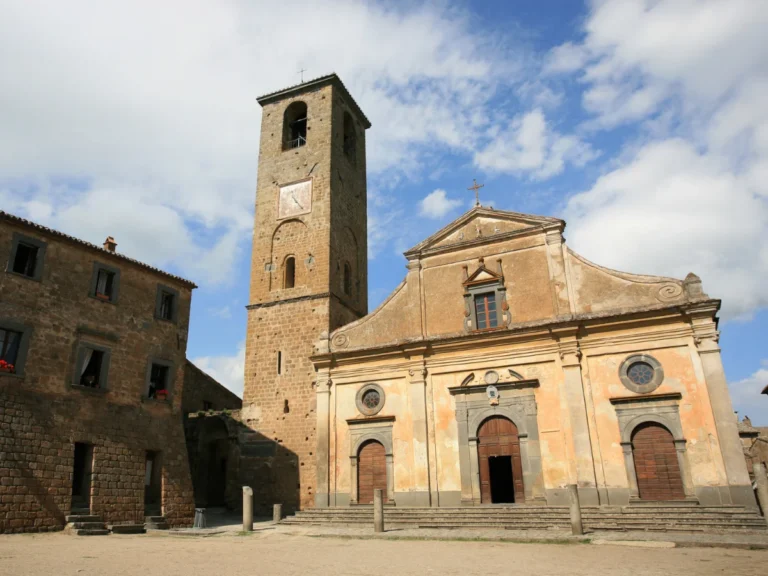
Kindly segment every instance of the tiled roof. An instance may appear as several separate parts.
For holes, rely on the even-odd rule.
[[[371,123],[361,109],[347,89],[337,74],[333,73],[314,79],[263,95],[257,98],[257,102],[263,105],[286,95],[292,92],[318,85],[329,83],[335,83],[343,92],[350,105],[362,119],[365,124],[366,129],[371,127]]]
[[[13,223],[23,225],[43,233],[68,241],[98,252],[103,256],[129,262],[145,269],[175,280],[191,288],[197,288],[197,286],[191,281],[164,271],[116,252],[111,252],[101,247],[77,238],[3,211],[0,211],[0,222],[6,220]]]

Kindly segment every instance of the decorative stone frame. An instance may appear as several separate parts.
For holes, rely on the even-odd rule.
[[[92,274],[89,292],[89,297],[96,298],[96,294],[98,281],[98,275],[101,270],[114,274],[112,286],[112,294],[109,300],[104,301],[115,305],[118,301],[120,284],[120,269],[95,261],[93,265],[93,269]]]
[[[387,483],[387,499],[389,503],[394,503],[394,475],[392,430],[395,420],[395,416],[355,420],[355,419],[347,420],[350,436],[350,504],[358,504],[358,457],[360,449],[364,443],[371,440],[376,441],[383,445],[385,450]]]
[[[361,387],[357,392],[355,400],[358,411],[365,416],[373,416],[379,413],[382,409],[386,400],[386,396],[382,387],[375,383],[370,383]],[[362,400],[364,395],[371,390],[375,390],[380,395],[380,402],[376,407],[371,409],[364,405]]]
[[[494,292],[495,297],[497,318],[498,322],[496,328],[501,328],[507,326],[511,323],[511,313],[503,308],[506,301],[506,288],[502,280],[485,283],[465,287],[464,299],[465,303],[465,317],[464,328],[465,332],[472,332],[489,330],[494,328],[479,329],[477,322],[475,304],[474,306],[475,296],[492,292]]]
[[[651,392],[658,388],[663,383],[664,375],[663,369],[661,363],[651,356],[646,354],[636,354],[628,357],[623,361],[619,368],[619,377],[623,385],[628,389],[639,394],[646,394]],[[653,379],[650,383],[643,385],[639,385],[635,383],[629,378],[628,373],[629,367],[638,362],[643,362],[648,364],[654,369],[654,375]]]
[[[614,398],[610,400],[615,407],[620,429],[621,441],[629,486],[630,502],[640,501],[636,470],[635,469],[632,445],[632,435],[636,428],[642,424],[649,423],[655,423],[664,427],[672,434],[676,450],[685,495],[686,499],[697,501],[688,462],[686,450],[687,442],[683,435],[682,426],[679,414],[679,402],[682,394],[676,393],[651,396]]]
[[[537,407],[533,389],[539,386],[538,380],[497,383],[499,405],[490,405],[486,393],[487,385],[463,386],[449,388],[449,392],[455,397],[461,479],[462,505],[481,505],[481,497],[477,432],[484,421],[493,416],[503,416],[512,421],[517,427],[520,446],[525,501],[530,502],[544,499],[544,490],[537,416]]]
[[[42,240],[16,232],[14,232],[12,239],[11,253],[7,264],[6,271],[16,276],[38,281],[42,281],[42,276],[44,265],[47,243]],[[28,276],[24,274],[13,272],[13,267],[16,257],[19,244],[26,244],[38,248],[35,265],[35,269],[32,276]]]

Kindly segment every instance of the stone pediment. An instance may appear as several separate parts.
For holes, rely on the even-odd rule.
[[[463,282],[464,286],[468,286],[488,283],[493,282],[503,282],[503,279],[501,275],[485,267],[484,263],[475,271]]]
[[[418,255],[446,251],[452,248],[492,242],[518,235],[549,229],[564,229],[565,222],[556,218],[536,216],[482,207],[476,207],[462,216],[405,253],[406,258],[412,259]]]

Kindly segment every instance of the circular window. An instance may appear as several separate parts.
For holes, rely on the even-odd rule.
[[[629,389],[637,393],[647,393],[651,392],[660,386],[664,377],[662,366],[655,358],[647,355],[635,355],[627,358],[620,367],[619,372],[619,376],[623,384]]]
[[[362,397],[362,402],[365,407],[371,410],[375,409],[379,405],[381,398],[379,393],[374,389],[369,389]]]
[[[370,416],[377,414],[383,407],[385,400],[385,395],[383,389],[377,384],[370,383],[364,386],[358,391],[356,398],[356,404],[358,409],[363,415]]]

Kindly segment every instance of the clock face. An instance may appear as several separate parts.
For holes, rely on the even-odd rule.
[[[301,214],[309,213],[311,211],[312,193],[312,179],[279,187],[280,188],[279,194],[278,215],[278,219],[281,219]]]

